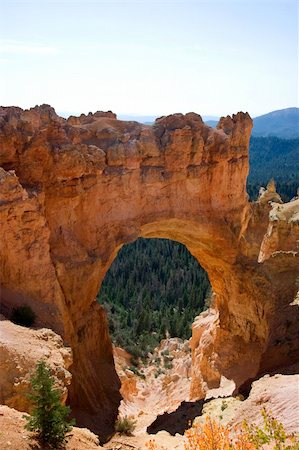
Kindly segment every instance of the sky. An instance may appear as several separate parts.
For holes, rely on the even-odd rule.
[[[252,117],[274,110],[298,105],[298,2],[294,0],[232,0],[228,1],[174,0],[97,1],[81,0],[34,0],[30,1],[0,0],[0,105],[5,106],[17,105],[26,108],[45,103],[50,104],[60,113],[77,113],[101,110],[112,110],[118,114],[155,115],[194,111],[202,115],[225,115],[247,110]]]

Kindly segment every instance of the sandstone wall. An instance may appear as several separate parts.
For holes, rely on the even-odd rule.
[[[31,404],[27,395],[29,392],[29,380],[38,361],[45,360],[50,367],[55,380],[56,386],[61,392],[62,396],[61,400],[65,403],[68,393],[68,388],[71,382],[71,374],[68,370],[72,363],[72,353],[70,348],[66,348],[63,344],[62,338],[49,329],[32,330],[14,324],[0,315],[0,404],[4,404],[20,411],[30,412]]]

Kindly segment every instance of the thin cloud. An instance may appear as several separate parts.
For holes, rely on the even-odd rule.
[[[13,40],[0,40],[0,54],[13,54],[26,55],[31,54],[44,55],[42,54],[48,55],[55,54],[59,51],[57,48],[50,46],[33,43],[26,42]]]

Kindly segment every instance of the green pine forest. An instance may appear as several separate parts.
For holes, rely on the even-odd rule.
[[[144,356],[159,344],[167,335],[186,339],[190,338],[190,326],[195,316],[203,310],[206,296],[208,297],[210,284],[206,273],[183,245],[166,239],[138,239],[137,241],[122,248],[106,276],[100,292],[100,299],[108,313],[111,334],[114,343],[126,349],[135,356]]]
[[[289,200],[296,195],[297,188],[299,187],[299,138],[293,139],[283,139],[273,136],[269,137],[252,137],[250,144],[250,171],[247,184],[247,192],[252,200],[256,200],[260,186],[265,186],[270,179],[275,178],[277,190],[281,196],[284,202]]]
[[[144,358],[167,336],[188,339],[191,335],[191,325],[196,315],[208,307],[211,294],[209,279],[206,273],[183,245],[166,239],[139,239],[133,243],[123,247],[107,273],[98,296],[99,301],[107,311],[111,336],[114,343],[126,349],[136,358],[140,357]],[[299,139],[281,139],[274,137],[252,137],[250,145],[250,170],[247,186],[247,190],[251,200],[256,200],[260,186],[265,186],[273,176],[276,181],[277,189],[285,202],[295,196],[299,182]]]

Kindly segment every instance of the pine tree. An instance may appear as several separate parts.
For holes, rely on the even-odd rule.
[[[24,416],[28,422],[24,427],[29,431],[35,431],[39,440],[43,443],[50,445],[54,448],[58,448],[66,442],[66,435],[72,428],[74,424],[74,420],[69,421],[70,408],[63,405],[60,400],[61,393],[58,389],[54,389],[54,380],[52,376],[50,367],[43,361],[38,361],[34,372],[30,380],[31,390],[32,391],[29,395],[34,407],[31,416]]]

